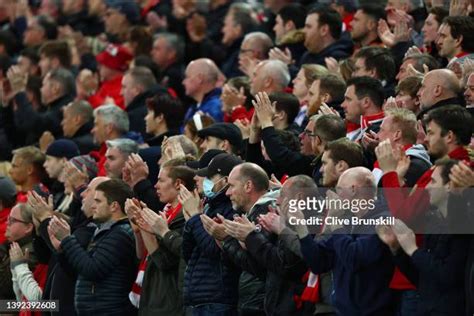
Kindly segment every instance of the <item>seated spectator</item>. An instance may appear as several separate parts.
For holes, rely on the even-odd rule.
[[[224,86],[221,95],[222,109],[224,113],[224,122],[233,123],[238,120],[250,122],[254,112],[252,101],[252,96],[250,93],[250,83],[247,77],[235,77],[228,80]]]
[[[44,131],[49,131],[56,137],[62,136],[62,130],[60,125],[62,118],[62,107],[73,100],[75,87],[73,75],[70,71],[60,68],[49,72],[43,79],[43,85],[41,91],[42,104],[46,107],[46,111],[35,111],[27,98],[26,91],[26,74],[22,73],[17,67],[12,67],[9,72],[8,76],[14,92],[14,101],[16,105],[14,112],[16,129],[25,131],[26,135],[26,144],[31,144],[37,142]]]
[[[40,60],[39,61],[39,66],[41,70],[41,75],[44,77],[48,73],[53,70],[60,68],[71,70],[72,62],[71,50],[68,43],[64,41],[57,41],[48,41],[42,45],[39,51]]]
[[[306,117],[310,117],[314,114],[308,113],[308,108],[310,105],[309,100],[310,96],[309,94],[309,90],[314,81],[328,74],[328,70],[324,66],[318,65],[309,65],[305,64],[307,65],[302,65],[301,70],[297,73],[296,77],[292,80],[293,86],[293,94],[297,97],[299,101],[301,106],[300,111],[294,122],[300,126],[303,126],[305,122]]]
[[[31,209],[29,209],[25,203],[19,203],[12,208],[7,220],[7,224],[5,236],[10,243],[5,243],[0,246],[1,260],[0,265],[1,279],[0,296],[3,299],[15,299],[22,300],[22,297],[16,298],[16,293],[14,292],[10,261],[9,248],[13,247],[16,249],[20,248],[23,253],[27,248],[30,255],[27,261],[30,271],[34,270],[38,263],[32,244],[34,231]]]
[[[399,83],[396,88],[396,94],[395,101],[397,106],[404,108],[412,112],[417,116],[420,111],[420,101],[417,94],[420,88],[421,88],[422,78],[418,77],[412,76],[399,81]]]
[[[426,54],[417,54],[413,55],[410,55],[404,58],[403,62],[399,68],[399,71],[395,79],[399,82],[411,75],[408,71],[409,65],[412,65],[414,69],[421,73],[424,73],[423,65],[426,65],[430,71],[436,69],[440,68],[439,62],[435,58],[430,55]]]
[[[320,171],[322,174],[322,178],[321,182],[322,186],[329,188],[334,188],[343,173],[347,170],[351,168],[363,166],[364,160],[362,149],[359,145],[344,138],[342,138],[327,143],[321,158],[321,167]]]
[[[368,77],[357,77],[347,81],[347,89],[345,93],[345,99],[341,106],[344,109],[345,117],[347,121],[347,137],[351,140],[356,141],[361,140],[365,133],[372,132],[377,133],[383,120],[384,114],[382,110],[382,106],[385,98],[382,85],[378,80]]]
[[[344,111],[341,106],[344,100],[344,93],[346,90],[346,83],[338,75],[329,74],[316,79],[315,79],[308,90],[308,103],[309,107],[306,115],[310,117],[318,113],[323,103],[339,113],[341,117],[344,117]]]
[[[100,78],[101,82],[96,93],[89,98],[88,101],[94,109],[102,105],[110,102],[109,98],[113,100],[113,103],[123,109],[125,108],[124,100],[121,94],[123,75],[128,68],[128,64],[131,60],[132,56],[128,50],[124,47],[110,44],[106,49],[96,56],[96,58],[98,65]]]
[[[182,82],[184,78],[185,67],[183,63],[184,53],[184,47],[182,39],[178,35],[170,33],[163,32],[156,35],[151,53],[152,60],[158,67],[160,71],[160,75],[157,81],[161,86],[171,89],[182,99],[186,96]]]
[[[17,64],[21,69],[23,73],[28,73],[29,76],[40,76],[41,74],[41,69],[39,65],[39,61],[40,59],[38,54],[35,50],[30,48],[25,48],[27,49],[22,50],[19,55],[18,57]]]
[[[396,74],[396,67],[394,59],[388,49],[375,47],[365,47],[357,52],[354,57],[355,61],[355,69],[351,77],[356,77],[367,76],[379,80],[384,88],[385,97],[394,96],[394,81]]]
[[[196,113],[189,121],[185,123],[183,132],[185,136],[189,139],[194,142],[197,148],[201,148],[202,140],[198,135],[198,131],[211,125],[216,122],[208,115],[203,115]]]
[[[199,111],[210,115],[218,122],[223,121],[223,116],[220,99],[221,89],[217,87],[217,83],[219,75],[219,70],[213,61],[209,59],[200,59],[192,61],[187,67],[184,80],[183,81],[186,91],[186,95],[192,97],[197,103],[189,108],[184,119],[185,122],[192,118],[195,113]]]
[[[356,12],[353,19],[351,23],[351,28],[352,28],[350,32],[353,40],[358,44],[359,49],[363,47],[373,46],[380,47],[383,45],[378,35],[377,26],[378,28],[378,21],[381,19],[385,19],[386,15],[384,8],[378,4],[372,4],[368,3],[370,4],[361,5]]]
[[[49,177],[53,182],[50,186],[50,192],[53,196],[53,201],[54,209],[57,210],[62,202],[66,197],[64,190],[65,174],[65,164],[72,158],[80,154],[77,146],[73,141],[65,139],[58,139],[51,143],[48,147],[45,153],[47,155],[43,166]]]
[[[466,81],[464,96],[465,101],[467,109],[469,110],[471,114],[473,114],[474,102],[474,73],[471,73],[468,77]]]
[[[425,51],[432,56],[439,59],[438,50],[436,43],[438,36],[438,31],[445,17],[449,15],[449,11],[443,7],[434,7],[429,10],[428,15],[421,30],[423,37],[423,43]]]
[[[474,23],[470,17],[464,16],[448,16],[443,21],[443,22],[439,28],[436,43],[439,48],[439,55],[448,59],[450,63],[456,60],[457,62],[462,64],[466,58],[472,58],[474,53],[474,48],[473,44],[474,40],[473,36],[474,34]]]
[[[94,143],[93,136],[91,133],[93,126],[93,110],[90,104],[86,101],[78,100],[71,103],[62,108],[63,116],[61,123],[64,137],[71,140],[76,143],[81,154],[87,154],[92,151],[97,149],[97,147]]]
[[[277,13],[273,30],[275,34],[275,40],[278,49],[273,50],[270,54],[271,58],[280,59],[281,53],[285,53],[286,56],[290,56],[293,60],[298,61],[306,50],[304,46],[304,34],[303,29],[305,24],[306,12],[305,8],[298,3],[290,3],[283,6]],[[291,54],[287,54],[288,50]]]
[[[332,57],[338,60],[347,58],[351,55],[353,46],[352,42],[344,40],[341,40],[342,24],[341,18],[337,12],[331,9],[325,8],[316,8],[309,11],[307,15],[304,29],[305,37],[304,45],[308,51],[302,55],[301,59],[297,62],[297,66],[304,64],[316,64],[325,65],[325,58]]]
[[[233,124],[229,123],[216,123],[198,131],[198,136],[203,139],[203,141],[200,148],[202,149],[203,153],[211,149],[218,149],[223,150],[230,154],[237,154],[240,152],[242,144],[242,135],[238,127]]]
[[[10,177],[17,186],[18,188],[17,202],[26,202],[26,195],[28,191],[41,189],[43,180],[47,177],[46,172],[44,169],[43,165],[45,161],[45,156],[37,147],[30,146],[19,148],[13,151],[12,165],[9,174]]]
[[[180,191],[185,189],[193,191],[195,186],[194,179],[194,170],[178,164],[182,163],[172,160],[162,166],[155,186],[161,202],[166,204],[163,211],[158,214],[148,208],[140,209],[134,205],[132,200],[127,201],[126,209],[132,224],[138,249],[143,249],[141,253],[137,252],[138,257],[146,260],[146,266],[143,277],[142,288],[139,300],[140,313],[164,313],[168,315],[181,315],[183,308],[183,290],[181,281],[184,275],[185,266],[182,256],[183,229],[187,216],[179,199]],[[134,219],[138,226],[133,224]]]
[[[140,14],[139,7],[137,3],[124,0],[105,0],[104,2],[106,7],[103,19],[104,20],[105,32],[108,36],[109,41],[113,43],[121,42],[125,42],[127,39],[128,32],[131,26],[140,21]]]
[[[39,51],[39,47],[47,40],[52,40],[56,39],[58,33],[57,26],[52,18],[41,15],[32,18],[28,23],[27,27],[23,36],[23,45],[27,48],[32,48]]]
[[[119,138],[115,139],[106,141],[107,149],[105,156],[106,160],[104,165],[106,172],[107,177],[114,179],[122,179],[122,171],[129,156],[133,153],[138,153],[138,144],[134,141],[130,139],[124,138]]]
[[[451,104],[463,105],[463,101],[458,97],[461,91],[461,87],[458,79],[452,70],[445,69],[438,69],[428,72],[424,77],[422,83],[417,95],[420,101],[421,111],[417,114],[418,119],[423,119],[425,115],[435,109],[444,107]]]
[[[73,30],[81,33],[86,36],[96,36],[102,33],[104,29],[103,21],[99,19],[99,17],[95,15],[89,15],[88,8],[88,3],[85,1],[65,0],[62,4],[62,13],[64,14],[58,17],[58,23],[61,25],[66,25],[70,26]]]
[[[461,315],[465,312],[464,289],[463,283],[466,264],[468,241],[463,235],[456,235],[440,234],[446,230],[449,220],[448,205],[449,187],[450,183],[449,174],[452,167],[457,164],[457,160],[438,160],[430,181],[426,187],[429,193],[430,204],[436,209],[425,219],[427,223],[426,231],[434,234],[425,234],[421,246],[417,246],[415,233],[401,221],[396,222],[393,229],[378,230],[379,238],[390,247],[396,263],[401,270],[417,287],[420,298],[417,308],[417,313],[423,313],[429,310],[444,314],[455,313]],[[452,272],[448,274],[444,273],[447,269]],[[447,246],[440,249],[442,244]]]
[[[253,96],[259,92],[265,92],[268,94],[275,92],[284,92],[286,88],[290,82],[290,75],[287,66],[282,62],[278,60],[264,60],[257,64],[251,77],[251,84],[250,91]]]
[[[270,37],[266,34],[262,32],[252,32],[247,34],[246,34],[242,42],[239,52],[239,68],[245,75],[249,76],[253,75],[253,69],[257,63],[268,58],[268,54],[273,45],[273,42]]]
[[[89,243],[87,248],[81,247],[76,238],[70,232],[69,223],[54,217],[49,224],[50,236],[52,243],[60,246],[72,269],[78,273],[78,278],[76,284],[75,307],[78,314],[87,313],[113,313],[119,315],[129,315],[134,313],[134,309],[128,299],[128,294],[136,274],[137,263],[135,257],[135,246],[133,233],[124,210],[126,199],[134,197],[132,191],[122,180],[111,180],[100,183],[96,188],[93,207],[93,218],[99,225]],[[97,302],[91,305],[91,301]],[[95,246],[90,247],[91,243]]]
[[[147,112],[146,109],[146,100],[158,93],[167,93],[163,88],[157,86],[155,79],[152,73],[148,68],[142,67],[134,67],[124,74],[122,81],[122,88],[121,93],[124,99],[125,109],[128,115],[130,123],[130,131],[138,132],[145,136],[145,117]]]
[[[212,310],[216,308],[225,309],[225,315],[237,315],[238,291],[238,282],[240,271],[221,259],[221,250],[211,235],[206,232],[199,210],[184,208],[185,216],[187,220],[183,234],[183,253],[187,266],[184,283],[184,302],[193,315],[197,315],[202,310]],[[204,195],[207,199],[204,206],[206,219],[220,217],[230,219],[235,214],[230,199],[225,193],[228,185],[227,178],[234,167],[243,162],[238,157],[224,153],[213,156],[207,168],[197,170],[197,177],[204,178],[203,183]],[[194,200],[199,199],[198,194],[188,192],[188,195],[192,194]],[[202,275],[203,279],[197,276]],[[220,269],[215,269],[216,265]]]
[[[378,141],[384,141],[389,139],[394,150],[399,150],[407,157],[409,157],[409,166],[406,173],[402,179],[403,185],[411,188],[415,185],[417,181],[431,166],[430,158],[422,144],[416,144],[418,134],[416,117],[414,113],[404,109],[392,109],[385,112],[385,117],[383,120],[378,133]],[[378,167],[378,161],[374,165],[373,173],[377,183],[378,183],[384,173]]]

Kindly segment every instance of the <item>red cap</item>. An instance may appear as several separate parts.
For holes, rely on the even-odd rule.
[[[120,71],[126,71],[133,57],[131,53],[125,47],[111,44],[106,47],[106,49],[97,55],[96,58],[97,62],[109,68]]]

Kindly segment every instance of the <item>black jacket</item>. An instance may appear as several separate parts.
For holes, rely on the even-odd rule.
[[[184,287],[184,301],[186,306],[194,306],[202,304],[206,304],[219,303],[237,306],[238,298],[238,283],[240,271],[231,265],[227,265],[221,258],[221,250],[212,236],[207,233],[204,228],[199,215],[195,215],[188,220],[185,226],[183,237],[183,256],[187,264]],[[229,198],[226,195],[224,190],[213,198],[209,200],[205,210],[205,214],[212,218],[216,217],[219,213],[227,219],[232,219],[235,213]]]
[[[251,232],[247,237],[245,244],[250,255],[257,260],[258,264],[266,269],[266,290],[264,303],[266,315],[312,315],[312,311],[305,310],[297,307],[294,299],[294,295],[300,295],[304,289],[305,285],[301,281],[302,276],[307,272],[308,268],[301,255],[299,256],[288,246],[288,242],[283,239],[292,237],[295,242],[299,241],[295,233],[289,236],[282,235],[278,236],[269,236],[265,233],[259,232]]]
[[[142,290],[140,297],[140,302],[139,315],[161,315],[178,316],[183,315],[183,304],[182,281],[184,273],[185,265],[181,257],[182,232],[184,225],[184,218],[181,212],[169,223],[170,231],[161,238],[158,238],[159,244],[159,248],[154,252],[149,254],[148,261],[143,279]]]
[[[73,30],[81,32],[85,36],[96,36],[104,32],[104,24],[98,16],[93,15],[89,15],[88,10],[83,10],[79,12],[69,15],[59,15],[58,20],[58,25],[69,25]]]
[[[135,309],[131,304],[128,296],[137,274],[137,265],[134,236],[127,217],[113,223],[110,227],[104,223],[102,229],[97,230],[88,245],[87,250],[82,247],[74,235],[64,238],[61,243],[61,247],[69,263],[78,274],[75,292],[75,307],[78,315],[129,315],[135,313]]]
[[[93,123],[94,122],[90,121],[81,126],[74,135],[70,138],[79,148],[81,155],[85,155],[90,153],[92,151],[98,150],[99,146],[94,143],[93,136],[91,133],[91,131],[93,127]]]
[[[313,53],[307,52],[303,54],[297,65],[299,67],[304,64],[319,64],[325,66],[325,58],[329,57],[333,57],[337,60],[345,59],[351,56],[353,48],[353,42],[348,38],[341,36],[341,38],[318,53],[317,54]]]
[[[160,86],[155,86],[155,87],[136,96],[125,109],[128,115],[130,124],[129,130],[140,133],[145,139],[146,130],[145,117],[147,114],[147,109],[146,100],[152,97],[157,94],[166,93],[166,90]]]
[[[422,120],[425,116],[427,114],[431,111],[435,109],[444,107],[448,105],[455,105],[464,106],[465,103],[463,99],[459,98],[451,98],[443,100],[442,100],[436,103],[430,107],[424,109],[418,113],[417,118],[417,119]]]
[[[28,145],[36,143],[44,131],[50,131],[56,138],[60,138],[62,135],[62,129],[60,124],[62,120],[62,107],[73,101],[73,96],[68,95],[59,98],[47,106],[46,110],[42,112],[38,112],[34,110],[31,104],[28,100],[25,92],[21,92],[15,95],[14,100],[17,105],[17,109],[14,114],[15,125],[17,129],[26,133],[26,144]]]
[[[423,240],[423,245],[416,250],[410,257],[400,250],[395,258],[397,265],[405,276],[417,287],[420,298],[417,315],[462,315],[465,311],[465,300],[464,285],[465,270],[469,240],[465,235],[453,235],[425,234]],[[440,219],[440,225],[445,224],[446,219]],[[431,215],[432,218],[440,215]]]
[[[316,156],[308,156],[304,155],[299,152],[292,151],[283,145],[275,131],[274,127],[268,127],[262,130],[261,136],[265,146],[266,151],[274,167],[277,172],[283,172],[291,176],[302,174],[305,174],[311,176],[313,172],[313,167],[310,165]]]

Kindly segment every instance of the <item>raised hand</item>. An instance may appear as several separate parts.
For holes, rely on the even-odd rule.
[[[416,237],[414,233],[405,223],[398,219],[395,220],[395,225],[393,225],[393,230],[395,234],[400,245],[407,255],[411,256],[418,248],[416,244]]]
[[[276,233],[274,234],[280,235],[284,228],[285,227],[280,216],[281,215],[271,212],[259,216],[259,223],[263,228],[269,232]]]
[[[218,220],[211,219],[210,217],[204,214],[203,213],[200,217],[203,224],[203,226],[207,233],[216,239],[216,240],[221,241],[225,239],[228,235],[225,230],[225,227],[223,223],[226,220],[219,213],[218,216]]]
[[[197,187],[192,193],[181,183],[178,198],[178,199],[181,204],[183,208],[183,213],[186,220],[187,220],[195,215],[202,213],[201,201],[199,195]]]
[[[141,212],[142,217],[151,229],[152,232],[157,235],[163,237],[166,233],[170,231],[169,229],[167,220],[165,212],[160,212],[160,214],[157,214],[150,209],[148,208],[143,208]]]
[[[391,143],[389,139],[387,139],[379,144],[375,149],[375,153],[381,170],[385,173],[396,171],[398,160],[393,151]]]
[[[275,103],[272,104],[266,92],[260,92],[255,95],[255,99],[252,102],[256,111],[256,113],[261,124],[262,128],[268,127],[273,125],[272,120],[274,113],[274,107]]]
[[[272,49],[271,49],[269,53],[269,58],[275,60],[279,60],[288,65],[292,64],[296,61],[292,58],[292,54],[291,51],[287,48],[286,47],[284,52],[280,49],[276,47]]]
[[[57,239],[57,240],[61,241],[72,233],[69,225],[66,221],[55,216],[50,220],[49,227],[54,235]]]
[[[27,203],[33,211],[33,215],[37,218],[40,223],[47,218],[50,217],[53,211],[53,196],[49,194],[48,201],[47,201],[34,191],[29,191],[27,195]]]
[[[245,240],[250,233],[256,229],[256,225],[249,221],[249,219],[244,215],[242,216],[235,216],[233,221],[225,219],[224,222],[225,232],[229,235],[233,237],[242,242],[245,242]]]
[[[80,170],[74,166],[74,164],[68,161],[65,165],[65,171],[66,181],[76,190],[82,186],[87,185],[89,181],[89,177],[86,166],[84,165],[82,166],[82,170]]]

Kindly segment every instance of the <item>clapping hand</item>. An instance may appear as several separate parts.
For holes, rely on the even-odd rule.
[[[141,212],[142,217],[146,223],[151,229],[151,231],[157,235],[163,237],[166,233],[170,231],[168,225],[166,214],[165,212],[160,212],[160,214],[156,214],[155,212],[148,208],[143,208]]]
[[[198,192],[198,188],[194,189],[192,193],[181,183],[178,198],[178,199],[181,204],[183,208],[183,213],[186,220],[198,214],[202,214],[202,206],[200,197]]]
[[[395,225],[393,225],[393,230],[395,234],[400,245],[407,255],[411,256],[418,248],[416,244],[416,237],[414,233],[405,223],[398,219],[395,220]]]
[[[286,64],[287,65],[293,64],[295,62],[293,58],[292,59],[292,54],[289,48],[285,48],[285,52],[280,49],[276,47],[272,49],[271,49],[269,53],[269,58],[275,60],[279,60]]]
[[[21,248],[17,242],[12,242],[10,246],[9,254],[10,260],[10,262],[12,265],[16,263],[23,262],[28,262],[29,256],[29,250],[30,249],[26,248],[24,254]]]
[[[41,222],[47,218],[50,217],[53,211],[53,196],[49,194],[48,201],[47,201],[37,193],[34,191],[29,191],[27,195],[27,203],[31,208],[35,217]]]
[[[259,121],[262,127],[262,129],[273,125],[272,120],[273,116],[275,112],[274,107],[276,102],[272,103],[269,98],[268,94],[265,92],[260,92],[255,95],[255,100],[252,101]]]
[[[217,215],[218,219],[216,220],[212,219],[208,216],[204,214],[203,213],[200,217],[203,224],[204,229],[206,230],[208,234],[215,238],[216,240],[221,241],[225,239],[228,235],[225,230],[225,227],[223,223],[225,220],[225,218],[219,214]]]
[[[245,215],[241,216],[235,216],[233,221],[225,219],[224,222],[225,232],[229,235],[233,237],[242,242],[244,242],[249,234],[256,229],[256,225],[249,220]]]
[[[55,216],[54,215],[51,220],[48,227],[56,238],[57,240],[61,241],[72,233],[69,225],[66,221]]]

